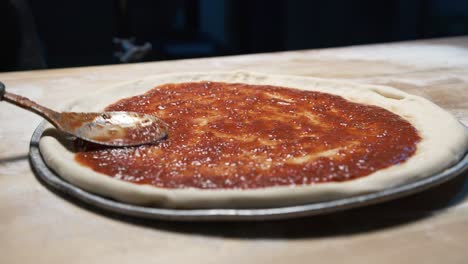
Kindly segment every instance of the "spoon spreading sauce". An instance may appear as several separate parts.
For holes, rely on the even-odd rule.
[[[37,103],[25,97],[8,92],[6,92],[5,85],[0,82],[0,101],[5,101],[35,113],[43,117],[59,130],[66,133],[87,141],[103,145],[116,147],[141,145],[155,142],[162,139],[167,136],[167,124],[154,115],[136,113],[136,112],[91,112],[58,112]]]
[[[169,125],[170,134],[166,139],[149,145],[120,148],[111,148],[80,142],[75,159],[80,163],[96,171],[121,180],[139,184],[147,184],[164,188],[187,188],[216,189],[227,188],[252,189],[272,186],[305,185],[329,182],[342,182],[366,176],[374,172],[403,162],[415,153],[418,143],[421,139],[416,130],[410,123],[399,116],[379,107],[350,102],[339,96],[319,92],[298,90],[275,86],[212,82],[195,82],[191,83],[169,84],[159,86],[142,95],[124,99],[107,107],[106,111],[129,111],[157,115]]]

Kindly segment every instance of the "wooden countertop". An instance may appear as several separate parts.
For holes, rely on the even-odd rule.
[[[410,197],[384,204],[335,214],[284,221],[243,223],[178,223],[140,220],[99,213],[81,204],[74,203],[52,192],[39,183],[32,172],[27,160],[29,139],[41,118],[5,103],[0,103],[0,263],[249,263],[311,263],[316,261],[330,263],[468,263],[468,184],[467,173],[441,186]],[[468,126],[468,37],[452,38],[385,44],[213,58],[94,67],[4,73],[0,73],[0,80],[5,83],[9,91],[27,96],[51,108],[60,109],[73,97],[107,86],[153,74],[175,72],[241,70],[343,79],[366,83],[390,85],[411,93],[425,97],[451,112]]]

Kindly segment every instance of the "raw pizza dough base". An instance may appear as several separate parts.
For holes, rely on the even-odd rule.
[[[125,182],[99,173],[74,161],[74,154],[70,149],[69,142],[52,127],[42,135],[39,147],[46,164],[60,176],[71,183],[88,191],[128,203],[149,206],[172,208],[259,208],[295,205],[341,198],[378,191],[432,175],[459,161],[468,147],[468,130],[449,113],[427,100],[390,87],[352,83],[348,82],[305,77],[272,75],[244,72],[216,72],[214,73],[194,73],[159,75],[101,90],[78,100],[66,110],[78,112],[102,111],[106,106],[121,99],[142,94],[156,86],[168,83],[177,83],[199,81],[212,81],[253,84],[264,84],[324,92],[340,96],[354,102],[379,106],[401,116],[407,120],[418,130],[421,137],[416,153],[405,162],[373,173],[367,176],[344,182],[334,182],[315,184],[304,186],[283,186],[244,190],[236,189],[167,189]]]

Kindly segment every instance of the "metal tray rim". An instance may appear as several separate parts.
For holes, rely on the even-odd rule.
[[[282,219],[309,216],[328,213],[370,205],[404,197],[427,189],[436,186],[453,178],[460,174],[468,168],[468,151],[458,163],[436,174],[408,183],[376,192],[332,200],[307,204],[273,208],[249,209],[230,209],[226,208],[210,209],[174,209],[150,207],[128,204],[117,201],[88,192],[69,183],[58,176],[45,165],[39,150],[39,140],[48,122],[44,121],[38,125],[33,134],[30,143],[29,159],[34,172],[45,183],[56,190],[74,197],[81,201],[98,208],[114,213],[143,218],[162,220],[193,221],[242,221]]]

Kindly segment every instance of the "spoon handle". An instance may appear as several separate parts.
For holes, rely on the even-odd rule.
[[[5,92],[5,86],[1,81],[0,84],[0,101],[3,100],[3,96]]]
[[[43,117],[51,123],[56,126],[58,125],[57,119],[60,117],[60,113],[54,111],[48,108],[38,104],[31,100],[25,97],[21,96],[8,92],[6,92],[4,84],[0,82],[0,101],[5,101],[13,104],[27,110],[35,113]]]

